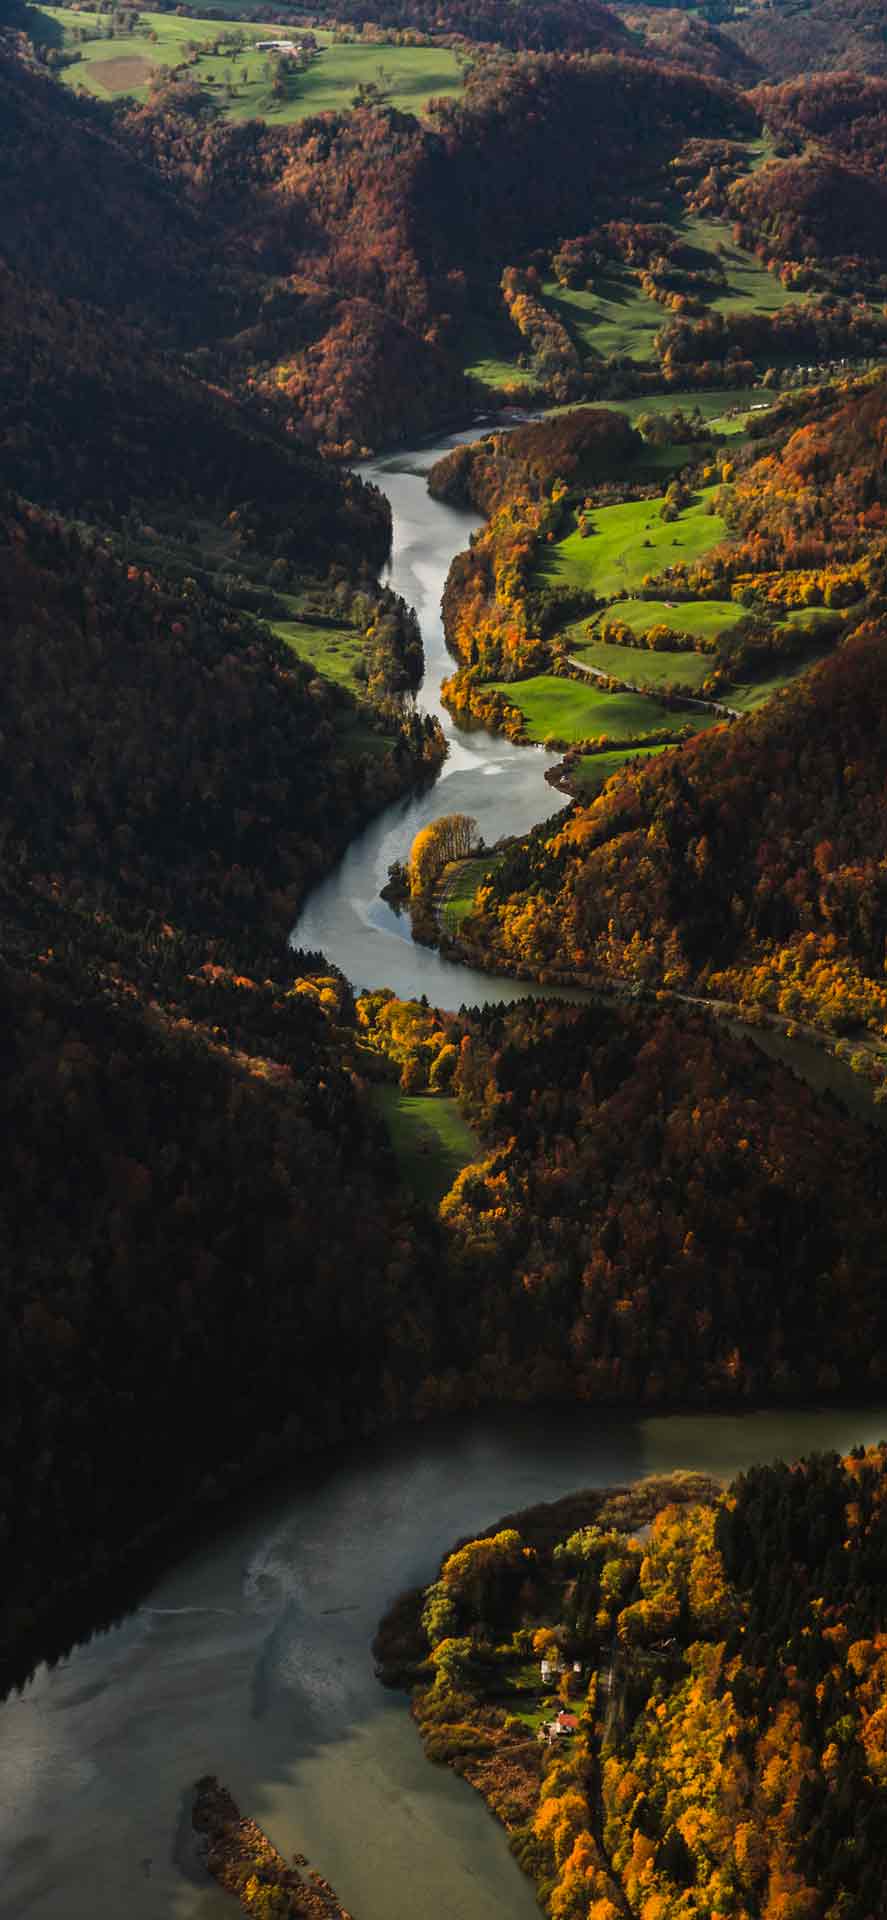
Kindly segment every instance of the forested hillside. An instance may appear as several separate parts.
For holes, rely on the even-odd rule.
[[[317,956],[287,955],[282,941],[237,940],[186,938],[155,914],[143,928],[123,933],[106,913],[61,906],[6,883],[0,978],[3,1123],[2,1228],[4,1386],[0,1419],[0,1479],[5,1565],[0,1644],[21,1646],[55,1601],[100,1578],[104,1581],[125,1555],[177,1530],[281,1457],[296,1457],[407,1409],[436,1333],[435,1288],[416,1289],[416,1273],[434,1276],[437,1258],[430,1230],[395,1181],[384,1135],[353,1083],[335,1023],[349,1024],[347,994]]]
[[[86,98],[52,77],[17,5],[0,28],[0,589],[4,608],[0,807],[0,1094],[8,1149],[0,1165],[0,1536],[6,1549],[0,1640],[12,1670],[49,1643],[48,1613],[281,1460],[402,1420],[499,1400],[695,1406],[881,1389],[887,1329],[882,1285],[887,1201],[879,1144],[864,1126],[693,1008],[657,1004],[648,986],[814,1021],[876,1053],[887,1024],[885,524],[884,105],[877,80],[745,88],[779,74],[723,5],[714,21],[637,20],[585,0],[465,0],[447,13],[423,0],[387,0],[372,22],[345,0],[329,16],[379,54],[379,83],[359,84],[353,108],[273,123],[234,117],[208,82],[156,72],[139,100]],[[672,654],[703,702],[756,696],[763,673],[828,655],[758,714],[695,738],[671,685],[651,724],[643,685],[628,686],[618,745],[651,753],[553,826],[478,858],[460,949],[510,972],[596,980],[594,1002],[457,1013],[351,990],[323,955],[290,953],[286,938],[305,895],[375,811],[440,769],[444,734],[415,707],[423,657],[416,615],[379,579],[391,542],[388,504],[349,469],[365,453],[515,402],[606,400],[632,412],[586,406],[459,448],[433,471],[434,496],[491,518],[449,579],[444,610],[468,710],[526,740],[590,661]],[[382,1115],[399,1096],[448,1104],[464,1167],[443,1199],[401,1175]],[[457,37],[465,85],[414,116],[391,105],[383,54],[429,36]],[[597,1885],[553,1887],[576,1836],[547,1812],[526,1845],[559,1920],[615,1918]],[[732,1623],[764,1606],[763,1574],[741,1598],[742,1493],[718,1522]],[[688,1888],[694,1833],[637,1820],[657,1871]],[[643,1607],[643,1560],[632,1550],[608,1600]],[[573,758],[606,753],[608,719],[575,725]],[[746,1843],[749,1913],[771,1873]],[[670,1594],[684,1656],[696,1595]],[[702,1672],[730,1676],[713,1654],[705,1590]],[[693,1519],[658,1523],[681,1559]],[[538,674],[539,723],[513,702]],[[827,1608],[841,1580],[815,1564]],[[733,418],[733,396],[768,415]]]
[[[479,1790],[508,1829],[511,1846],[553,1920],[639,1915],[803,1916],[817,1920],[839,1913],[861,1920],[883,1912],[882,1871],[886,1822],[884,1705],[887,1458],[882,1447],[754,1469],[720,1497],[685,1475],[605,1495],[589,1493],[513,1516],[446,1556],[435,1584],[403,1601],[380,1629],[376,1650],[398,1678],[408,1672],[417,1684],[412,1707],[430,1757],[450,1764]]]
[[[864,75],[887,72],[887,43],[880,0],[777,0],[748,7],[727,0],[727,10],[732,16],[725,29],[740,48],[776,81],[802,74],[851,71]]]
[[[373,734],[365,719],[366,751],[356,751],[352,735],[359,718],[353,699],[314,673],[250,616],[189,580],[177,585],[110,556],[104,546],[8,500],[0,517],[0,565],[7,613],[2,781],[5,857],[64,894],[141,916],[147,911],[230,936],[239,928],[276,929],[283,940],[304,890],[367,814],[440,752],[434,731],[410,716],[395,737]]]
[[[783,1013],[878,1043],[885,1022],[883,789],[885,779],[884,640],[885,386],[882,380],[840,397],[826,392],[800,403],[787,402],[758,433],[770,435],[770,452],[753,442],[720,499],[731,543],[682,573],[671,567],[668,593],[700,592],[699,608],[729,587],[759,623],[759,646],[768,646],[766,618],[816,604],[847,609],[843,644],[752,716],[701,735],[676,753],[628,768],[591,804],[514,851],[494,869],[460,937],[469,950],[517,967],[620,978],[774,1007]],[[508,616],[504,588],[498,629]],[[681,626],[680,603],[670,617]]]
[[[504,5],[502,0],[453,0],[445,6],[438,0],[373,0],[373,19],[382,28],[414,28],[428,33],[460,34],[470,41],[495,44],[518,50],[555,51],[599,50],[631,45],[631,38],[613,10],[595,0],[516,0]],[[317,15],[360,24],[366,19],[366,0],[324,0]]]

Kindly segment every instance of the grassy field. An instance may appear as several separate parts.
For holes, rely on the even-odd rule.
[[[672,318],[669,310],[643,292],[635,272],[617,263],[608,263],[585,288],[565,288],[550,278],[542,284],[544,301],[564,326],[582,355],[592,361],[627,355],[640,367],[656,362],[655,336]],[[723,223],[680,212],[673,222],[675,231],[693,252],[689,263],[695,272],[710,272],[720,265],[726,282],[723,290],[704,300],[709,312],[776,313],[794,298],[752,253],[735,244],[729,227]]]
[[[812,651],[801,660],[787,661],[773,674],[758,679],[737,684],[724,697],[729,705],[741,713],[751,712],[763,705],[775,694],[827,655],[830,649],[820,651]]]
[[[613,774],[626,764],[636,761],[644,762],[651,757],[670,750],[664,746],[651,747],[621,751],[617,750],[593,755],[583,755],[575,764],[572,770],[572,776],[582,799],[589,800],[599,792]]]
[[[678,560],[690,565],[725,539],[727,530],[723,520],[708,510],[716,488],[701,489],[695,502],[670,523],[660,518],[661,500],[637,501],[596,510],[591,518],[595,531],[585,538],[576,530],[547,550],[539,572],[543,581],[585,588],[601,597],[637,589],[647,574],[659,574]]]
[[[727,279],[726,290],[706,303],[710,312],[773,313],[800,297],[785,289],[777,277],[769,273],[755,255],[734,244],[730,228],[722,223],[695,215],[686,215],[678,224],[682,237],[700,256],[693,266],[703,271],[716,259],[720,259]]]
[[[746,616],[747,610],[736,602],[720,600],[670,603],[665,601],[629,599],[613,607],[600,621],[601,626],[609,619],[617,619],[636,633],[643,633],[655,626],[664,626],[675,632],[686,633],[694,637],[715,638],[728,631]],[[583,629],[580,622],[576,629],[577,641]]]
[[[132,94],[138,101],[147,98],[151,69],[177,66],[185,57],[188,44],[215,42],[221,35],[236,34],[242,43],[239,48],[202,55],[189,70],[192,78],[212,92],[225,114],[236,121],[259,117],[276,122],[291,122],[320,111],[348,109],[359,84],[375,83],[386,88],[392,105],[405,112],[422,113],[430,97],[461,92],[461,68],[450,49],[334,44],[329,34],[317,29],[315,37],[322,48],[314,63],[294,80],[292,98],[275,100],[272,90],[268,55],[255,50],[258,41],[278,36],[287,39],[288,28],[270,28],[238,20],[233,14],[229,22],[182,18],[171,14],[143,13],[136,33],[79,40],[80,60],[62,70],[62,77],[70,86],[81,86],[103,99]],[[53,7],[39,9],[62,29],[64,46],[75,51],[80,36],[95,32],[96,17]]]
[[[497,857],[487,855],[455,864],[450,879],[445,869],[440,900],[441,917],[447,931],[455,933],[473,908],[477,888],[498,862]]]
[[[311,662],[319,672],[345,686],[352,692],[359,690],[356,669],[362,658],[362,636],[356,628],[338,628],[316,627],[296,621],[274,621],[273,630],[302,659]]]
[[[594,291],[561,287],[553,280],[544,281],[542,291],[545,302],[565,327],[580,350],[591,359],[606,359],[615,355],[627,355],[641,365],[656,360],[652,341],[667,317],[663,308],[644,294],[634,276],[626,269],[613,264],[595,278]]]
[[[743,388],[681,393],[672,389],[649,395],[604,403],[625,414],[632,422],[645,413],[670,415],[680,409],[689,415],[698,409],[704,419],[715,427],[735,409],[740,410],[740,417],[729,425],[734,432],[745,424],[741,416],[753,406],[773,405],[772,398],[761,388]]]
[[[690,651],[672,652],[655,652],[648,649],[634,649],[592,640],[577,645],[572,651],[576,659],[613,677],[658,688],[679,684],[697,691],[713,669],[713,658]]]
[[[374,1097],[383,1115],[403,1180],[428,1204],[437,1205],[450,1188],[459,1172],[477,1156],[479,1149],[477,1141],[460,1114],[455,1099],[436,1096],[406,1095],[393,1085],[374,1088]]]
[[[499,389],[519,385],[541,393],[541,384],[537,378],[518,364],[518,356],[526,350],[526,345],[505,317],[503,308],[500,326],[481,316],[476,316],[465,329],[462,348],[465,359],[465,374],[489,387]]]
[[[543,674],[523,681],[494,683],[525,715],[528,739],[539,744],[550,738],[573,744],[606,736],[618,742],[666,728],[676,730],[687,723],[695,728],[711,725],[714,718],[701,713],[670,711],[653,697],[632,693],[609,694],[586,682]]]

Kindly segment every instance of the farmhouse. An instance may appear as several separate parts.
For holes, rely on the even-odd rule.
[[[575,1714],[566,1710],[561,1710],[555,1719],[545,1723],[539,1728],[538,1739],[541,1744],[551,1746],[562,1738],[569,1738],[578,1730],[579,1722]]]

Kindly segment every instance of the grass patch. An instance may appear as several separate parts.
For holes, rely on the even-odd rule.
[[[271,624],[275,633],[303,660],[309,662],[321,673],[354,692],[358,678],[356,670],[363,658],[363,637],[357,629],[318,627],[296,621],[276,621]]]
[[[695,638],[715,639],[729,631],[747,616],[747,609],[735,602],[726,600],[698,601],[670,603],[663,600],[628,599],[615,605],[601,619],[600,626],[608,620],[618,620],[639,635],[656,626],[663,626],[674,632],[688,634]],[[582,629],[578,625],[575,630],[578,643]]]
[[[731,688],[724,696],[728,704],[741,713],[751,712],[762,706],[779,691],[827,656],[830,649],[810,653],[802,659],[786,662],[774,673],[755,680],[742,682]]]
[[[796,630],[810,633],[814,638],[824,626],[836,632],[844,623],[844,615],[838,610],[825,607],[810,607],[794,610],[788,613],[781,624],[786,625]]]
[[[672,652],[657,652],[647,649],[634,649],[592,640],[575,646],[572,650],[576,659],[609,675],[627,682],[662,689],[677,685],[688,687],[695,692],[712,672],[715,663],[712,657],[690,651]]]
[[[372,758],[383,758],[394,744],[394,736],[377,731],[359,713],[345,711],[338,726],[339,740],[346,753],[352,757],[367,755]]]
[[[177,67],[186,57],[187,44],[214,41],[227,32],[236,30],[243,44],[236,49],[202,55],[188,71],[190,78],[207,88],[226,116],[237,121],[259,118],[284,124],[318,112],[347,110],[360,83],[384,85],[394,108],[421,115],[431,97],[460,93],[463,69],[449,48],[336,44],[323,30],[314,30],[321,52],[306,71],[293,78],[291,98],[274,99],[269,55],[256,49],[262,39],[296,37],[300,28],[271,27],[241,20],[231,4],[226,21],[179,17],[174,14],[141,12],[136,32],[112,35],[94,15],[75,13],[66,8],[46,7],[38,10],[62,30],[64,49],[81,53],[77,62],[61,70],[61,79],[105,99],[131,94],[139,101],[147,99],[151,69]]]
[[[478,1156],[478,1143],[459,1111],[456,1101],[448,1097],[409,1095],[392,1086],[378,1086],[373,1091],[373,1096],[384,1118],[402,1178],[428,1204],[437,1205],[448,1191],[461,1170]]]
[[[542,580],[583,588],[600,597],[629,592],[641,586],[646,575],[659,575],[678,560],[688,566],[726,539],[726,522],[709,510],[717,489],[713,487],[700,490],[694,503],[670,523],[660,518],[661,499],[635,501],[595,510],[590,517],[594,531],[585,538],[576,530],[548,549],[538,570]]]
[[[804,297],[785,289],[780,280],[766,269],[754,254],[734,244],[729,226],[695,215],[686,215],[678,224],[682,239],[698,253],[697,267],[702,270],[718,259],[726,272],[726,290],[705,303],[709,312],[774,313]]]
[[[582,755],[571,768],[571,778],[581,798],[588,801],[600,792],[610,777],[626,765],[638,761],[643,762],[654,756],[670,750],[667,746],[658,745],[653,747],[601,753],[594,755]]]
[[[655,362],[654,339],[667,318],[664,309],[643,293],[637,280],[627,269],[608,263],[606,271],[596,276],[593,290],[564,288],[551,279],[543,283],[542,292],[545,303],[565,327],[577,346],[589,359],[600,359],[627,355],[641,365]]]
[[[765,401],[769,405],[773,404],[762,388],[723,389],[708,391],[679,392],[672,388],[661,393],[603,403],[624,414],[633,422],[644,413],[671,415],[679,410],[689,415],[698,410],[703,419],[715,426],[734,410],[743,413]],[[744,426],[744,420],[739,420],[739,426]]]
[[[465,328],[462,338],[462,349],[465,375],[491,388],[502,389],[519,386],[542,392],[541,384],[537,377],[519,364],[519,356],[526,351],[526,344],[504,317],[498,325],[483,316],[475,316]]]
[[[635,273],[625,266],[609,262],[585,288],[566,288],[550,278],[541,286],[545,303],[566,329],[580,353],[590,362],[628,356],[639,367],[656,363],[655,341],[656,335],[673,317],[670,310],[645,294]],[[776,313],[798,296],[785,289],[778,278],[767,271],[754,254],[735,244],[729,227],[724,223],[681,212],[674,221],[674,231],[692,252],[691,268],[699,273],[722,269],[725,283],[721,290],[713,280],[711,296],[701,293],[708,313]]]
[[[550,737],[574,744],[607,736],[614,741],[629,740],[666,728],[674,731],[689,723],[694,729],[712,724],[716,716],[669,710],[663,704],[650,696],[630,692],[613,694],[596,688],[592,683],[544,674],[522,681],[491,683],[524,713],[528,738],[540,744]]]
[[[499,863],[499,856],[487,855],[455,863],[449,873],[445,870],[439,904],[442,920],[447,931],[456,933],[464,920],[473,910],[477,890],[483,881]]]

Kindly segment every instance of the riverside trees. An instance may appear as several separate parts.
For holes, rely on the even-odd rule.
[[[480,845],[476,820],[460,812],[440,817],[418,832],[413,841],[409,861],[410,894],[413,901],[426,901],[443,868],[452,861],[469,857],[478,851]]]

